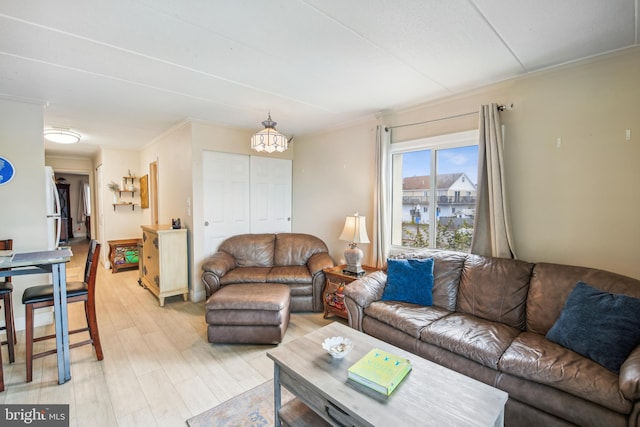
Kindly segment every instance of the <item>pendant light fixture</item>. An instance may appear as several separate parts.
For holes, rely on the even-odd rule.
[[[288,141],[286,136],[278,132],[275,128],[277,123],[272,120],[269,112],[268,119],[262,122],[264,128],[251,137],[251,148],[259,152],[265,151],[271,153],[275,151],[284,152],[288,147]]]

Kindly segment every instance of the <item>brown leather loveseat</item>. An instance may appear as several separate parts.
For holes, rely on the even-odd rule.
[[[267,286],[276,283],[287,285],[290,289],[291,299],[290,312],[323,311],[322,292],[325,283],[324,268],[335,266],[327,247],[322,240],[309,234],[293,233],[268,234],[244,234],[231,237],[221,243],[217,252],[204,261],[202,268],[202,278],[208,297],[222,287],[230,284],[253,283],[263,283]]]
[[[570,305],[568,301],[580,281],[607,293],[640,298],[640,280],[596,269],[546,263],[535,264],[517,260],[484,257],[463,253],[427,250],[422,252],[401,255],[396,258],[433,259],[433,305],[428,306],[382,299],[387,281],[387,272],[381,271],[355,281],[345,288],[345,300],[351,326],[427,359],[508,392],[509,398],[506,407],[505,424],[509,426],[566,426],[570,425],[640,427],[640,345],[630,343],[631,353],[624,360],[617,373],[547,338],[547,333]],[[592,316],[594,325],[599,322],[606,325],[610,317],[604,318],[593,311]],[[629,334],[637,336],[637,331],[631,330]]]

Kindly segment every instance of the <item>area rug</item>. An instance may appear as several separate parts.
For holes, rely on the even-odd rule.
[[[188,427],[233,426],[269,427],[274,426],[274,398],[273,393],[274,389],[273,380],[268,381],[222,403],[217,406],[187,420]],[[283,388],[282,391],[282,405],[293,399],[293,395]]]

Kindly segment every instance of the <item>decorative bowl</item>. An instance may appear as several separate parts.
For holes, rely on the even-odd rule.
[[[322,346],[333,358],[337,358],[339,359],[345,357],[353,348],[353,344],[348,338],[337,336],[328,338],[323,341]]]

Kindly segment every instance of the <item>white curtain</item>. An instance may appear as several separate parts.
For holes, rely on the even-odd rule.
[[[77,223],[85,223],[86,217],[91,215],[90,200],[90,187],[88,182],[82,181],[81,180],[80,184],[77,215],[76,218],[78,218]]]
[[[376,131],[376,177],[374,199],[373,237],[372,242],[371,260],[370,265],[380,268],[385,266],[389,248],[389,232],[390,228],[389,219],[388,193],[389,167],[389,149],[391,137],[391,130],[382,125],[378,125]]]
[[[478,255],[508,258],[515,258],[511,226],[507,206],[504,181],[503,137],[498,108],[497,104],[482,105],[479,114],[479,161],[476,214],[474,221],[474,232],[470,252]]]

